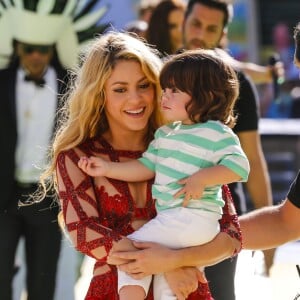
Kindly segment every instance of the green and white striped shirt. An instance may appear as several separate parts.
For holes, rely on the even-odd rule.
[[[176,122],[160,127],[155,134],[155,138],[150,144],[147,150],[139,160],[147,167],[155,172],[155,180],[152,190],[153,196],[156,200],[156,207],[158,211],[182,205],[183,197],[175,199],[172,196],[182,187],[176,181],[189,176],[201,169],[219,165],[225,166],[237,174],[241,177],[240,181],[247,181],[249,172],[249,163],[245,154],[242,149],[238,138],[229,127],[218,121],[208,121],[208,122],[189,125],[184,125],[180,122]],[[222,196],[221,184],[216,186],[207,186],[205,189],[201,199],[191,199],[187,207],[212,211],[221,214],[224,203]]]

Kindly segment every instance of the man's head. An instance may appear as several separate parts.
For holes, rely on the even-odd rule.
[[[54,49],[54,45],[45,45],[29,44],[20,42],[16,42],[16,51],[18,58],[19,56],[20,63],[27,73],[34,77],[38,78],[42,76],[49,64],[53,56]]]
[[[188,3],[183,26],[184,48],[189,49],[203,48],[206,49],[212,49],[218,46],[221,39],[226,32],[228,23],[231,21],[233,14],[232,5],[227,2],[229,1],[221,0],[190,0]]]
[[[46,60],[51,53],[41,53],[41,46],[55,45],[55,49],[57,53],[54,58],[55,64],[60,63],[64,68],[74,67],[78,62],[78,55],[88,40],[92,39],[96,33],[99,34],[106,30],[110,25],[107,23],[99,25],[99,21],[109,8],[108,4],[104,6],[95,7],[97,0],[92,3],[82,5],[80,1],[67,1],[55,0],[47,1],[41,0],[37,1],[19,0],[17,1],[10,1],[10,5],[5,5],[4,1],[0,1],[0,68],[4,68],[10,65],[16,54],[23,57],[22,49],[17,50],[13,41],[18,41],[38,47],[38,51],[33,51],[31,55],[25,55],[26,58],[30,56],[39,55]],[[50,2],[50,5],[44,4]]]
[[[294,30],[294,36],[295,46],[294,61],[295,65],[299,68],[300,68],[300,21],[296,26]]]

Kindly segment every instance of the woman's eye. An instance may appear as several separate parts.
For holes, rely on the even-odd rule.
[[[113,90],[115,91],[113,92],[119,93],[123,93],[127,90],[124,88],[117,88]]]
[[[150,87],[150,83],[149,82],[147,83],[141,84],[139,87],[142,89],[146,89]]]

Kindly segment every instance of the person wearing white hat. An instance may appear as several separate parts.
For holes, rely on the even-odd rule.
[[[60,252],[61,233],[56,221],[58,209],[52,196],[48,195],[40,203],[30,205],[30,195],[36,191],[41,173],[47,162],[47,152],[57,120],[57,113],[61,105],[63,92],[66,87],[67,69],[76,66],[78,54],[85,41],[90,39],[94,33],[100,33],[107,28],[108,24],[96,25],[107,10],[107,6],[96,8],[97,1],[82,1],[70,0],[66,1],[46,0],[32,1],[28,0],[0,1],[0,143],[1,155],[0,188],[1,192],[0,203],[0,300],[13,300],[12,282],[15,271],[15,254],[20,239],[25,238],[26,286],[28,300],[54,300],[57,264]]]

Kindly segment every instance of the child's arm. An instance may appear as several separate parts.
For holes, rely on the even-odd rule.
[[[202,169],[196,172],[192,175],[177,182],[184,185],[174,196],[175,199],[181,195],[185,195],[183,203],[183,207],[187,205],[189,200],[193,198],[196,199],[202,197],[203,191],[206,186],[222,185],[238,181],[241,179],[241,176],[234,172],[230,169],[225,166],[221,165],[211,167]]]
[[[77,165],[86,173],[90,176],[103,176],[120,180],[131,182],[144,181],[153,178],[154,172],[149,169],[137,160],[132,160],[125,162],[112,162],[104,160],[98,157],[90,156],[92,157],[81,157]]]

